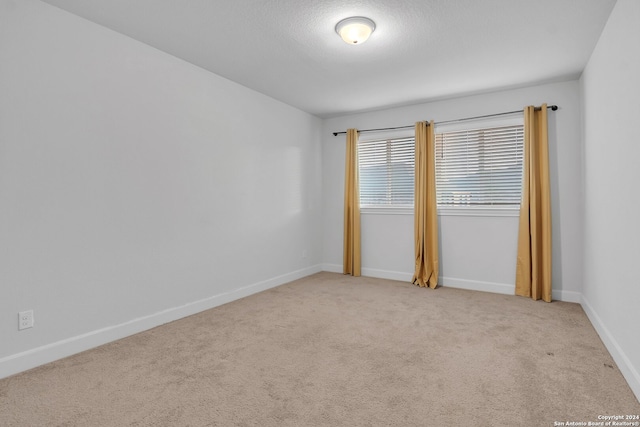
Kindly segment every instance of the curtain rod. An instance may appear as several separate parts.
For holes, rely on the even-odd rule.
[[[517,110],[513,111],[492,114],[479,116],[470,117],[439,122],[435,122],[435,124],[444,124],[476,119],[493,117],[523,112],[523,110]],[[391,130],[412,128],[416,125],[407,125],[409,126],[392,127],[384,128],[370,129],[358,130],[358,133],[366,132]],[[547,106],[547,108],[555,112],[558,108],[558,105]],[[336,136],[340,134],[346,134],[346,130],[341,132],[333,132],[333,135]],[[542,107],[535,107],[535,111],[539,111]]]

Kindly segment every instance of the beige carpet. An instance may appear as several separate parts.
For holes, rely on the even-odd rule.
[[[430,290],[399,282],[320,273],[0,381],[0,426],[506,426],[553,426],[555,421],[597,421],[598,415],[640,414],[640,406],[579,305],[559,302],[549,304],[518,297],[445,288]]]

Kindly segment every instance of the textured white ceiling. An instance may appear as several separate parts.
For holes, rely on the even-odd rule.
[[[575,78],[582,72],[616,0],[354,0],[349,2],[344,0],[42,0],[145,43],[236,82],[320,117],[327,117],[542,82]],[[364,45],[354,46],[345,44],[334,31],[335,24],[343,18],[355,15],[367,16],[376,22],[377,29]]]

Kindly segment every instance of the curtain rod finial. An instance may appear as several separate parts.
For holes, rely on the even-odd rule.
[[[556,111],[558,108],[558,106],[557,105],[553,105],[550,107],[552,111]]]

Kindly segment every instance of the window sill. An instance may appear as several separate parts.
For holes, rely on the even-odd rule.
[[[438,207],[438,216],[460,216],[491,217],[518,217],[520,212],[519,207],[474,207]],[[414,215],[414,207],[360,207],[360,213],[365,215],[369,214],[376,215]]]
[[[477,216],[500,217],[518,217],[520,213],[520,209],[519,206],[513,207],[474,207],[438,207],[438,216]]]

